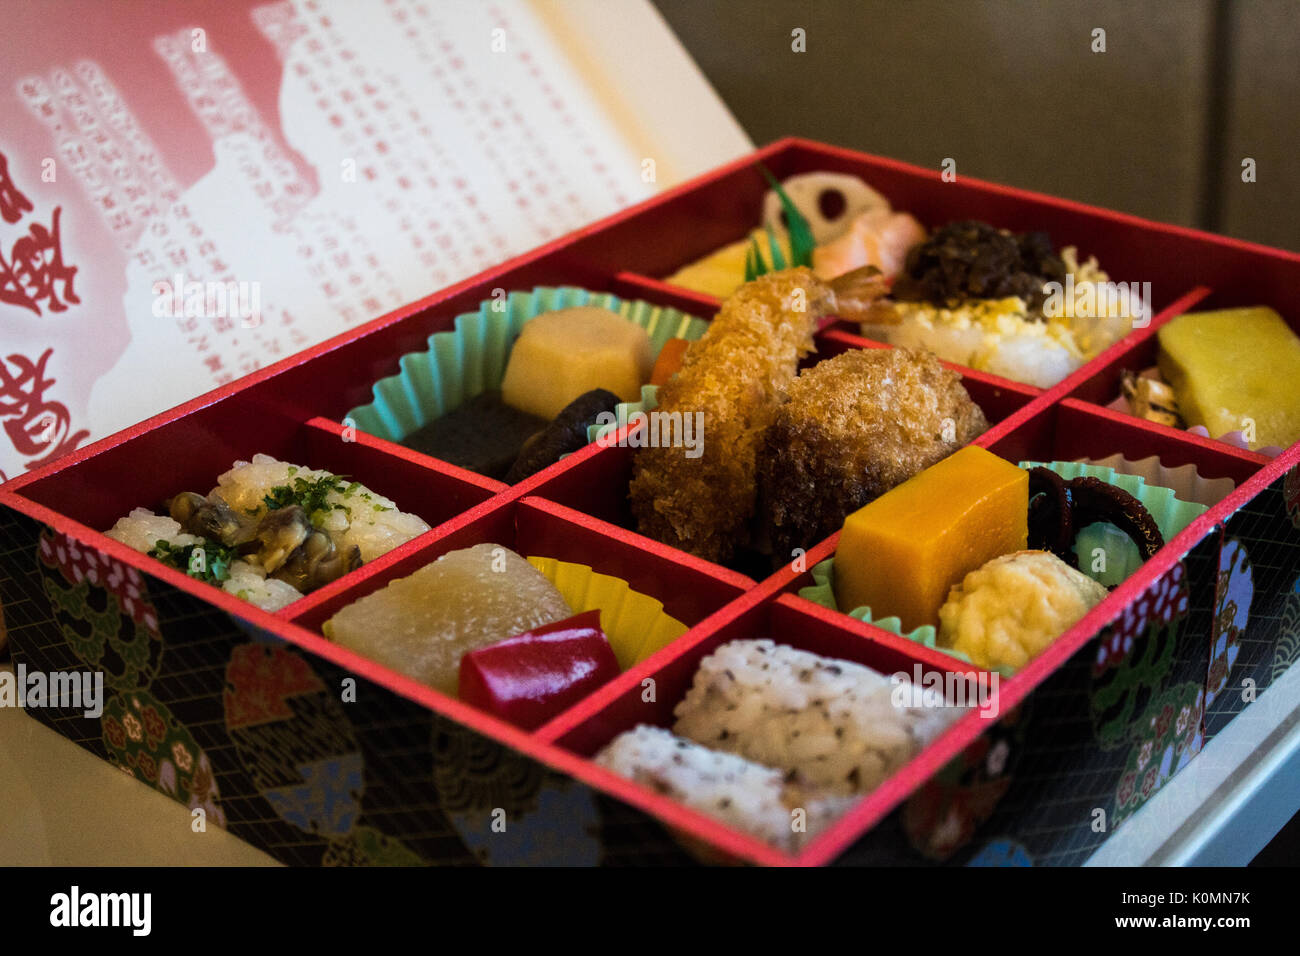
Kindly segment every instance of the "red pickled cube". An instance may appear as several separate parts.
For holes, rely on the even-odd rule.
[[[460,660],[458,697],[521,728],[535,729],[620,673],[616,657],[600,625],[600,610],[592,610],[500,641],[467,653]]]

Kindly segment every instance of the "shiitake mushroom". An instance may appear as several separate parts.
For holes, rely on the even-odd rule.
[[[616,394],[604,389],[594,389],[583,394],[564,407],[542,432],[535,435],[525,443],[505,479],[508,484],[518,483],[567,455],[588,445],[587,430],[602,412],[614,412],[620,400]]]
[[[361,566],[361,549],[354,546],[340,551],[326,532],[316,530],[301,505],[291,505],[267,512],[256,524],[239,518],[238,513],[218,497],[207,498],[193,492],[182,492],[165,502],[166,511],[187,532],[238,550],[261,566],[267,574],[305,593],[324,586]]]
[[[170,517],[181,525],[184,530],[189,531],[192,518],[197,512],[209,503],[204,496],[191,492],[181,492],[170,499],[166,505]]]
[[[242,556],[256,555],[255,561],[272,577],[284,581],[304,593],[328,584],[362,564],[360,549],[356,546],[340,551],[327,533],[314,529],[303,507],[295,504],[269,511],[256,524],[244,520],[225,502],[216,496],[208,498],[193,492],[181,492],[164,503],[168,514],[181,525],[184,531],[236,549]]]

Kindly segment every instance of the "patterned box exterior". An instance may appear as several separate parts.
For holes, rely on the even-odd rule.
[[[499,743],[133,569],[117,564],[27,517],[5,508],[0,528],[3,593],[16,664],[44,671],[104,671],[108,698],[99,721],[71,709],[31,708],[28,713],[73,741],[286,863],[301,865],[378,864],[681,864],[696,859],[652,818]],[[1215,628],[1220,535],[1216,529],[1053,675],[839,858],[838,864],[1077,865],[1199,750],[1204,738],[1205,675],[1212,672],[1210,636]],[[344,700],[347,680],[354,682],[355,699]]]
[[[31,707],[26,713],[122,770],[282,861],[292,865],[680,864],[691,860],[653,819],[500,743],[447,719],[131,568],[126,568],[10,509],[0,509],[0,586],[16,667],[48,673],[100,671],[105,674],[105,705],[100,719],[87,719],[79,708]],[[355,700],[344,702],[345,679],[355,681]]]
[[[1300,467],[1292,468],[1230,517],[1224,529],[1224,544],[1218,568],[1211,668],[1207,678],[1207,739],[1216,734],[1300,657]]]
[[[976,865],[1080,865],[1155,792],[1199,752],[1203,744],[1204,694],[1219,539],[1217,530],[1207,536],[1031,694],[913,794],[890,817],[836,861],[840,864],[942,863]]]

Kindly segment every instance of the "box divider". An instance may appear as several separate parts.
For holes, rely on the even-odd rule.
[[[1119,374],[1125,367],[1131,367],[1132,356],[1145,350],[1157,335],[1160,328],[1176,317],[1193,309],[1212,295],[1213,290],[1206,286],[1197,286],[1178,298],[1168,307],[1155,316],[1147,326],[1136,330],[1106,350],[1087,366],[1064,380],[1059,389],[1062,397],[1086,398],[1099,390],[1112,391],[1111,399],[1119,394]]]
[[[530,733],[390,669],[294,623],[271,620],[273,632],[295,646],[437,714],[444,716],[573,778],[596,787],[742,859],[766,865],[788,865],[792,858],[755,838],[726,827],[711,818],[646,789],[534,733]],[[265,617],[253,607],[253,617]]]
[[[1261,454],[1144,420],[1088,402],[1067,398],[1060,401],[1059,406],[1063,419],[1091,419],[1110,432],[1128,433],[1131,444],[1150,449],[1142,458],[1156,454],[1168,465],[1194,464],[1200,470],[1206,464],[1214,465],[1219,471],[1204,477],[1232,477],[1239,485],[1273,459]],[[1058,436],[1073,441],[1078,433],[1064,427]],[[1084,457],[1071,454],[1071,458]]]
[[[309,439],[313,447],[321,447],[324,439],[356,444],[421,469],[438,474],[482,490],[490,497],[510,488],[505,483],[424,454],[327,418],[318,416],[306,421],[303,427],[312,433]]]
[[[600,535],[619,542],[623,546],[660,560],[684,567],[742,591],[750,590],[757,584],[754,580],[740,573],[697,557],[566,506],[532,494],[522,499],[520,503],[522,508],[550,515],[578,527],[591,534]]]
[[[659,667],[634,667],[534,733],[537,738],[567,749],[564,739],[613,708],[624,708],[629,695],[638,693],[646,679],[663,673],[676,661],[673,698],[662,703],[671,710],[679,698],[675,685],[693,681],[694,669],[686,676],[683,658],[696,656],[700,644],[716,639],[721,644],[720,631],[737,631],[734,638],[768,637],[778,643],[801,647],[809,641],[785,636],[787,632],[807,634],[802,618],[815,618],[819,631],[851,635],[853,642],[863,636],[836,619],[832,613],[787,594],[768,601],[752,593],[702,623],[656,658]],[[834,826],[808,844],[797,861],[836,852],[861,835],[863,818],[873,822],[888,812],[982,731],[981,715],[975,707],[867,796],[854,809],[856,825],[843,829]],[[865,643],[886,653],[892,661],[871,660],[867,665],[885,675],[899,662],[914,662],[928,672],[982,674],[978,669],[943,655],[917,655],[917,646],[897,638],[888,642],[869,640]],[[830,657],[844,656],[814,640],[815,652]],[[997,713],[997,690],[994,686],[985,702]],[[648,803],[645,808],[662,819],[659,803]],[[625,714],[613,720],[619,726],[633,722]],[[649,796],[658,797],[651,789],[634,783]],[[726,825],[712,820],[712,826],[731,831]],[[591,741],[585,741],[580,752],[591,749]]]
[[[702,620],[688,632],[652,656],[630,668],[536,730],[534,734],[537,739],[558,744],[560,740],[597,715],[632,689],[640,687],[645,679],[655,677],[701,642],[762,604],[767,599],[763,595],[750,590]]]
[[[914,664],[951,671],[957,670],[978,671],[982,669],[947,654],[941,650],[933,649],[864,621],[851,617],[845,612],[830,609],[792,593],[784,593],[775,598],[779,603],[805,616],[814,618],[905,656]]]
[[[393,578],[408,575],[427,563],[422,557],[468,526],[514,506],[514,496],[501,494],[490,498],[379,557],[332,583],[314,591],[276,613],[279,618],[306,627],[320,626],[323,609],[334,610],[351,601],[342,601],[344,596],[356,599],[374,589],[367,586],[377,577]]]
[[[760,586],[773,593],[784,591],[793,591],[813,584],[812,568],[834,555],[840,534],[839,529],[808,549],[798,562],[788,561],[761,582]]]
[[[1158,332],[1159,328],[1175,317],[1189,311],[1212,294],[1213,290],[1207,285],[1198,285],[1178,297],[1153,317],[1147,326],[1135,329],[1047,391],[1055,399],[1071,395],[1089,381],[1114,366],[1119,359],[1140,346]]]
[[[988,719],[976,708],[958,719],[873,791],[865,796],[845,814],[807,843],[796,858],[796,864],[802,866],[821,866],[831,861],[859,839],[983,733]],[[997,706],[1000,714],[1002,704],[998,701]]]
[[[709,321],[721,307],[722,301],[713,296],[697,292],[632,271],[620,271],[612,278],[611,291],[620,296],[630,298],[642,298],[669,306]]]
[[[599,443],[593,443],[572,456],[573,466],[537,475],[514,488],[520,494],[537,496],[596,520],[626,541],[635,541],[638,547],[657,553],[670,554],[675,561],[688,562],[695,566],[707,566],[714,575],[738,575],[753,583],[754,579],[716,563],[697,558],[682,550],[664,544],[605,517],[600,513],[625,508],[627,495],[627,469],[630,465],[632,449],[623,440],[642,423],[629,423]],[[587,510],[587,506],[598,512],[594,516]]]

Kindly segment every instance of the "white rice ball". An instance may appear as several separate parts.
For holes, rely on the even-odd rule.
[[[787,784],[783,773],[735,755],[712,750],[676,736],[662,728],[642,725],[617,737],[594,757],[595,762],[669,797],[791,853],[850,808],[855,800],[807,791]]]
[[[156,546],[158,540],[166,540],[173,548],[202,543],[202,538],[182,532],[180,524],[169,516],[160,516],[147,509],[135,508],[125,517],[119,519],[105,534],[135,550],[146,553]]]
[[[944,730],[964,709],[909,700],[895,701],[896,682],[874,670],[852,662],[827,658],[765,640],[736,640],[721,646],[701,662],[692,686],[675,711],[674,732],[705,745],[734,753],[793,775],[804,784],[838,795],[863,795],[872,791]]]

